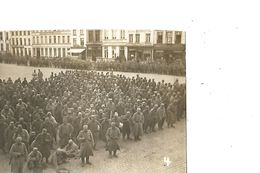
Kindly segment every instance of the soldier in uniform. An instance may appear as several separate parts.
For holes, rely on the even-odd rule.
[[[85,164],[85,158],[87,164],[92,164],[89,161],[89,156],[93,156],[93,152],[92,148],[94,144],[94,141],[92,133],[88,128],[88,125],[84,125],[83,128],[84,129],[80,131],[77,137],[78,142],[79,140],[80,146],[80,154],[82,166],[86,165]]]
[[[163,129],[163,125],[166,117],[166,111],[164,105],[164,103],[161,103],[160,107],[157,109],[157,114],[159,118],[158,127],[160,130]]]
[[[38,149],[37,147],[34,147],[32,151],[29,153],[28,157],[28,161],[27,165],[29,170],[32,170],[32,173],[40,173],[44,172],[42,170],[42,163],[41,165],[42,159],[42,155]]]
[[[89,124],[88,122],[88,126],[92,133],[94,141],[94,145],[93,148],[96,149],[96,146],[99,135],[100,126],[101,126],[99,122],[96,120],[96,116],[94,115],[92,115]]]
[[[10,153],[11,158],[10,156],[11,172],[14,173],[23,173],[24,166],[27,160],[27,156],[28,154],[26,146],[22,141],[22,138],[17,136],[16,141],[12,146],[9,153]]]
[[[52,139],[51,135],[46,131],[48,130],[44,128],[40,134],[36,137],[35,142],[33,142],[34,146],[32,147],[36,147],[39,148],[39,152],[40,151],[42,155],[42,159],[45,158],[46,162],[47,163],[48,163],[48,159],[51,153],[50,150],[51,152],[52,143]]]
[[[111,127],[107,129],[106,135],[107,141],[108,141],[106,150],[110,151],[109,152],[109,157],[111,157],[112,156],[112,152],[113,152],[113,156],[115,157],[117,157],[116,153],[118,149],[119,151],[120,149],[120,148],[117,141],[119,140],[120,136],[120,131],[118,127],[117,128],[115,122],[112,122],[111,125]]]
[[[69,123],[68,122],[68,121],[66,117],[63,121],[63,125],[62,123],[58,128],[59,144],[61,148],[65,147],[67,144],[72,135],[74,129],[72,125]]]
[[[132,117],[133,125],[134,137],[135,141],[140,140],[141,140],[140,137],[141,135],[142,137],[143,129],[144,117],[140,107],[138,107],[137,110],[136,114],[135,112],[134,115]]]

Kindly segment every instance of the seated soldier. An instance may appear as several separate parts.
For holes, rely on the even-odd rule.
[[[65,150],[68,157],[71,158],[79,156],[79,148],[77,144],[71,139],[70,139],[68,143],[64,148],[64,150]]]

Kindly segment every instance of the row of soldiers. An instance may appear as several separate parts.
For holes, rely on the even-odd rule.
[[[32,57],[24,57],[4,56],[0,56],[0,63],[14,64],[23,65],[27,66],[28,65],[35,67],[50,67],[70,69],[93,70],[106,71],[115,70],[113,71],[130,72],[150,73],[165,74],[183,76],[185,75],[185,60],[181,59],[175,59],[172,63],[160,62],[144,62],[140,63],[135,61],[122,61],[124,62],[116,61],[99,61],[95,62],[83,60],[78,60],[67,58],[46,58],[42,57],[38,58]]]
[[[89,156],[93,155],[92,149],[95,149],[98,141],[102,139],[110,155],[116,156],[116,151],[120,148],[117,142],[122,134],[123,138],[139,140],[144,131],[146,133],[155,132],[157,128],[162,130],[165,120],[168,127],[174,127],[174,123],[182,117],[185,113],[185,85],[181,84],[176,80],[174,84],[162,82],[157,82],[153,79],[148,79],[139,77],[127,78],[122,75],[113,75],[113,73],[99,73],[91,71],[68,71],[57,74],[52,73],[50,77],[44,80],[43,75],[39,69],[38,73],[34,71],[32,81],[18,79],[14,81],[10,79],[6,80],[0,80],[0,106],[1,110],[0,127],[0,146],[6,153],[11,149],[18,137],[28,150],[39,151],[42,155],[41,160],[44,158],[47,162],[53,148],[58,147],[57,156],[65,149],[65,155],[68,154],[66,148],[71,148],[68,146],[80,146],[80,150],[79,154],[82,160],[82,165],[89,162]]]

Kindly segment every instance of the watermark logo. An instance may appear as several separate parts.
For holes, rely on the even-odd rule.
[[[164,157],[163,162],[164,162],[164,166],[165,166],[169,167],[172,162],[169,157]]]

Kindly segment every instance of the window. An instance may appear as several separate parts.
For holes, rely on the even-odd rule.
[[[65,54],[65,48],[62,48],[63,56],[63,57],[67,56]]]
[[[37,44],[39,44],[39,37],[37,35],[36,40],[37,38]]]
[[[58,57],[61,57],[61,48],[58,48]]]
[[[49,43],[47,41],[47,36],[45,36],[45,44]]]
[[[35,37],[33,35],[33,44],[35,44]]]
[[[45,56],[48,56],[48,48],[45,48]]]
[[[28,55],[31,56],[31,49],[28,49]]]
[[[70,36],[67,36],[67,43],[70,43]]]
[[[62,36],[62,43],[65,43],[65,36]]]
[[[163,39],[163,33],[162,32],[158,32],[157,35],[157,42],[158,44],[162,43]]]
[[[17,37],[16,39],[16,45],[20,44],[19,43],[19,39]]]
[[[18,36],[18,31],[16,31],[16,36]]]
[[[33,48],[33,56],[36,56],[36,48]]]
[[[101,31],[97,30],[95,32],[95,38],[96,42],[100,42],[100,32]]]
[[[60,43],[60,36],[58,36],[58,43]]]
[[[30,40],[28,37],[28,45],[31,45]]]
[[[29,32],[28,30],[27,35],[30,35],[30,31]]]
[[[26,36],[26,31],[24,31],[24,35]]]
[[[73,36],[76,36],[76,30],[73,30]]]
[[[93,31],[89,31],[89,35],[88,33],[89,38],[89,42],[93,42]]]
[[[77,42],[76,38],[73,38],[73,44],[74,46],[78,43]]]
[[[106,29],[104,32],[104,39],[107,40],[108,38],[108,31]]]
[[[52,57],[52,48],[49,48],[49,57]]]
[[[112,58],[116,58],[116,47],[112,47]]]
[[[42,37],[41,35],[40,43],[44,43],[43,35]]]
[[[51,44],[52,40],[50,35],[49,38],[49,44]]]
[[[3,32],[0,32],[0,40],[3,40]]]
[[[116,39],[116,30],[112,30],[112,39]]]
[[[22,31],[20,31],[20,36],[22,36]]]
[[[0,46],[2,48],[0,50],[3,51],[3,44],[2,42]]]
[[[104,57],[107,58],[108,58],[108,47],[106,47],[108,46],[104,47]]]
[[[150,33],[147,33],[146,36],[146,43],[150,43]]]
[[[140,43],[140,34],[136,34],[136,43]]]
[[[125,39],[125,30],[121,30],[120,33],[120,37],[121,39]]]
[[[6,44],[6,51],[9,51],[9,44]]]
[[[175,44],[180,44],[181,42],[181,32],[176,32],[175,35]]]
[[[58,49],[54,48],[54,57],[58,56],[57,55],[57,50]]]
[[[56,43],[56,36],[53,36],[53,41],[55,45]]]
[[[20,38],[20,45],[22,45],[22,38]]]
[[[24,45],[26,45],[26,39],[24,37]]]
[[[166,33],[167,41],[168,44],[171,44],[172,42],[172,32],[170,31]]]
[[[14,36],[16,34],[13,32],[11,32],[11,35]]]
[[[20,49],[21,55],[22,57],[23,55],[23,49],[22,48]]]
[[[129,34],[129,42],[132,43],[133,43],[133,34]]]
[[[9,35],[7,31],[6,34],[6,40],[9,40]]]
[[[15,45],[15,40],[16,39],[12,38],[12,44]]]
[[[80,35],[83,35],[84,34],[82,29],[81,31],[80,29]]]
[[[80,38],[80,45],[83,46],[84,46],[84,38]]]

